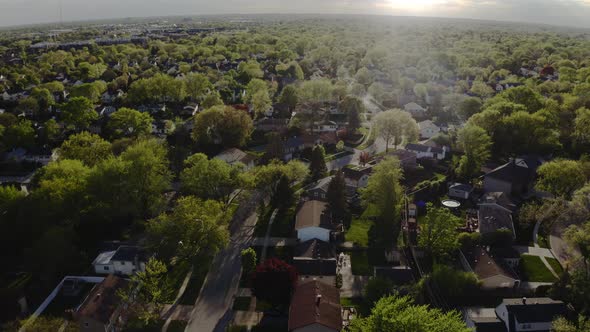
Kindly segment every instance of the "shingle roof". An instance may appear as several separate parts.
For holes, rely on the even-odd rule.
[[[325,192],[327,192],[330,183],[334,177],[333,176],[329,176],[321,179],[317,181],[310,185],[307,189],[308,191],[315,190],[321,190]]]
[[[333,258],[335,257],[335,253],[332,247],[329,243],[316,239],[312,239],[307,241],[299,243],[295,246],[294,257],[302,257],[316,259],[322,259]]]
[[[140,261],[147,261],[147,253],[143,248],[135,246],[120,246],[110,260],[119,261],[133,261],[137,258]]]
[[[339,289],[315,280],[310,282],[298,285],[294,293],[289,310],[288,329],[290,331],[308,326],[314,324],[319,324],[331,329],[338,331],[342,330],[342,322]]]
[[[113,275],[108,275],[101,283],[94,287],[89,296],[85,300],[77,311],[76,315],[80,317],[89,317],[93,319],[106,324],[110,321],[111,317],[118,307],[120,300],[116,293],[116,291],[125,287],[130,283],[128,281]]]
[[[329,213],[327,209],[328,204],[327,203],[315,200],[311,200],[304,203],[303,205],[297,213],[295,227],[296,230],[298,230],[309,227],[316,227],[331,228],[331,218]]]
[[[546,297],[541,298],[527,298],[525,302],[522,298],[517,298],[503,299],[502,303],[506,305],[508,312],[513,315],[519,323],[551,322],[555,318],[558,316],[565,316],[567,313],[567,306],[561,301],[554,300]]]
[[[302,259],[294,258],[293,263],[296,269],[298,274],[304,276],[332,276],[336,275],[336,267],[337,263],[336,259]]]
[[[479,232],[483,234],[487,233],[494,232],[501,229],[506,229],[510,230],[514,233],[514,227],[511,215],[511,213],[504,210],[500,208],[488,205],[480,205],[479,207],[478,214]]]

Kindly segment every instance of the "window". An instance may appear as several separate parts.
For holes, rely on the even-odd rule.
[[[103,267],[105,271],[109,271],[109,267],[107,266],[105,266]]]
[[[121,265],[125,265],[125,261],[121,261],[121,263],[120,261]]]

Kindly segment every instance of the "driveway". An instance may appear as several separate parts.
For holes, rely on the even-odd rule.
[[[363,295],[363,291],[371,276],[361,276],[353,275],[352,270],[350,256],[345,254],[341,254],[342,260],[340,261],[337,273],[340,273],[342,276],[342,286],[340,292],[341,297],[359,297]]]
[[[241,204],[254,205],[242,207],[249,213],[242,213],[246,217],[239,218],[232,223],[230,243],[227,248],[219,252],[214,259],[193,310],[186,331],[197,332],[210,332],[215,331],[224,332],[232,317],[231,305],[232,300],[238,289],[241,270],[241,250],[247,247],[251,240],[257,219],[255,197],[248,202]],[[240,216],[240,210],[235,214]]]

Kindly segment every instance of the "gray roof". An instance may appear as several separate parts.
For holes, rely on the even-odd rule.
[[[503,209],[496,207],[488,205],[480,205],[478,212],[479,231],[483,234],[487,233],[494,232],[501,229],[506,229],[510,230],[514,233],[514,227],[511,215],[511,213]]]
[[[508,312],[513,315],[519,323],[551,322],[554,319],[559,316],[565,316],[567,313],[567,306],[561,301],[554,300],[546,297],[540,298],[527,298],[526,301],[522,298],[517,298],[503,299],[502,304],[506,305]]]
[[[326,192],[327,192],[329,185],[333,178],[333,176],[329,176],[319,180],[310,185],[307,189],[308,191],[319,190]]]
[[[147,261],[147,254],[144,248],[133,246],[120,246],[110,260],[115,261],[133,261],[137,258],[140,261]]]

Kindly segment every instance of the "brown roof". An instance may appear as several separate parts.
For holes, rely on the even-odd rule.
[[[334,251],[329,243],[317,239],[314,239],[299,243],[295,247],[294,257],[302,257],[315,259],[319,259],[334,258],[335,256]]]
[[[310,282],[298,285],[292,299],[289,311],[288,329],[290,331],[314,324],[319,324],[336,331],[340,331],[342,327],[341,308],[339,290],[333,286],[315,280]]]
[[[95,320],[106,324],[110,321],[111,317],[118,307],[120,300],[116,293],[116,291],[125,287],[130,283],[126,280],[118,277],[111,274],[105,278],[102,282],[94,287],[90,294],[85,300],[78,310],[76,316],[81,317],[89,317]]]
[[[473,249],[467,252],[465,252],[465,256],[471,267],[473,271],[478,277],[481,280],[500,275],[510,278],[518,280],[519,278],[509,267],[505,267],[500,264],[492,257],[488,253],[484,248],[478,246]]]
[[[331,228],[331,219],[327,210],[327,203],[316,200],[311,200],[304,203],[303,205],[297,213],[295,226],[295,230],[298,230],[309,227],[316,227]]]

